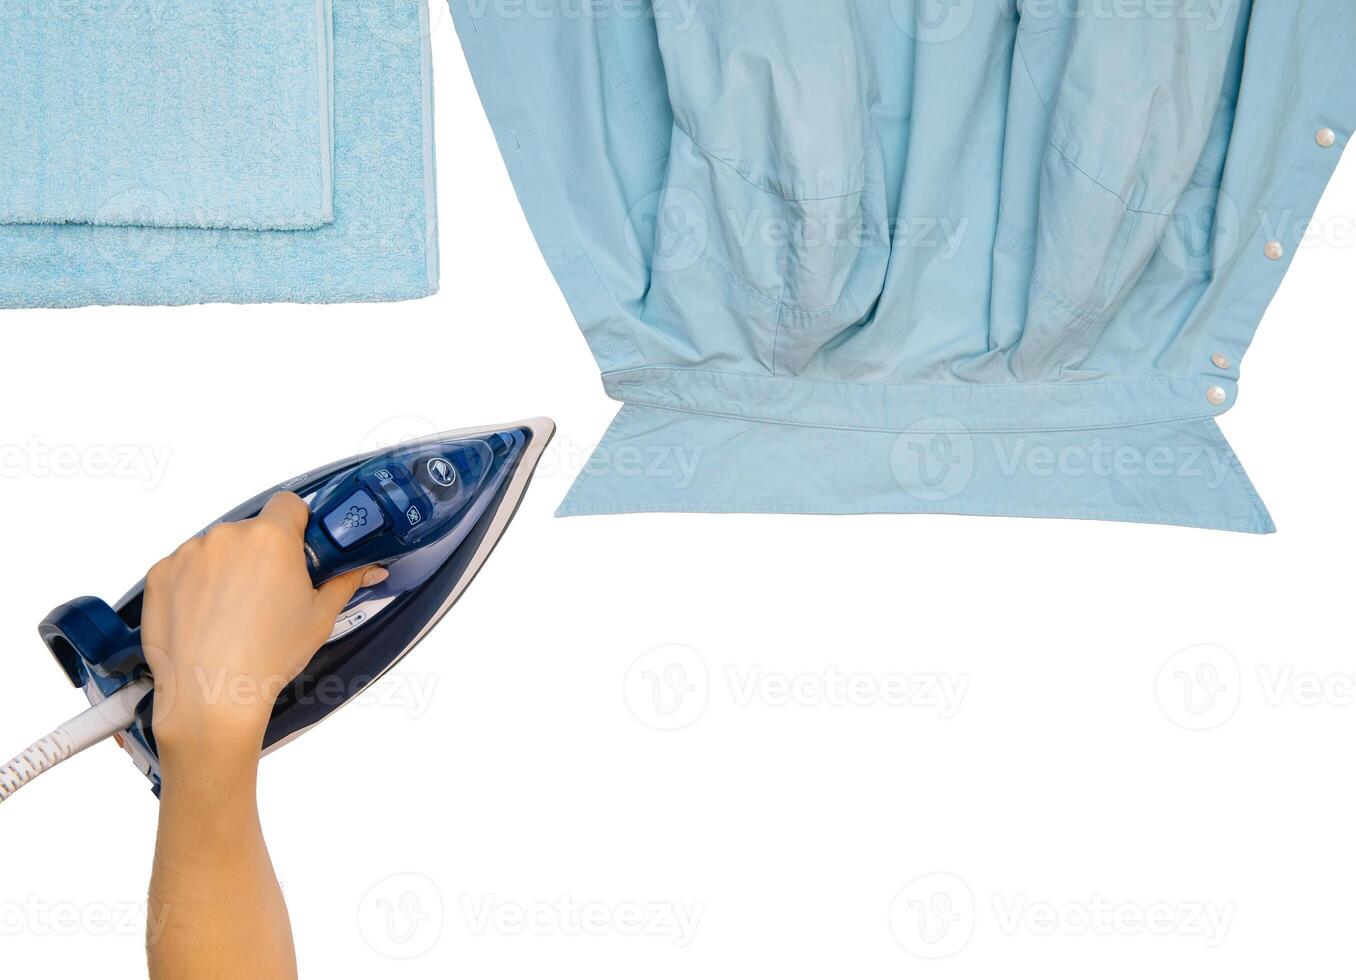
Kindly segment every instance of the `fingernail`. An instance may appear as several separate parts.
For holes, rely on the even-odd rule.
[[[380,567],[374,567],[366,572],[363,577],[361,583],[362,587],[370,587],[385,581],[389,576],[389,572],[386,568]]]

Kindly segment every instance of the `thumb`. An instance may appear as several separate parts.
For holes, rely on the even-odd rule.
[[[318,602],[322,612],[330,619],[336,618],[360,588],[375,585],[385,580],[389,575],[387,569],[374,565],[349,571],[326,582],[316,590]]]

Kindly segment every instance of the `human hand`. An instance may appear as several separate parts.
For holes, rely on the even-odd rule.
[[[388,574],[378,566],[354,570],[314,589],[304,557],[303,537],[310,515],[306,504],[293,493],[279,493],[251,520],[218,526],[187,542],[153,567],[147,577],[142,620],[142,641],[156,687],[153,726],[162,754],[185,746],[230,744],[258,753],[276,696],[300,673],[331,632],[336,617],[360,587],[381,582]]]

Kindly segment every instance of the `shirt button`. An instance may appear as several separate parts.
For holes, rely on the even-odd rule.
[[[1278,241],[1267,242],[1264,251],[1266,257],[1272,260],[1279,260],[1283,258],[1285,254],[1285,247]]]
[[[1319,146],[1325,148],[1330,148],[1334,146],[1336,142],[1336,133],[1330,128],[1324,127],[1317,132],[1316,139]]]
[[[1228,357],[1221,353],[1216,353],[1211,357],[1212,362],[1216,368],[1227,371],[1232,367],[1231,362]]]
[[[1227,399],[1227,393],[1223,387],[1219,386],[1211,386],[1207,389],[1206,398],[1209,403],[1214,406],[1221,406]]]

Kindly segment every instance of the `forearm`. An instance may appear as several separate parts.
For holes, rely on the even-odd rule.
[[[219,524],[186,543],[148,572],[141,621],[142,644],[155,682],[154,726],[163,782],[158,836],[151,884],[148,950],[152,980],[294,980],[296,961],[288,915],[261,831],[255,791],[258,761],[277,689],[298,675],[332,631],[334,622],[360,586],[378,584],[388,573],[378,568],[358,568],[314,587],[305,555],[304,536],[311,515],[305,502],[291,493],[278,493],[249,521]]]
[[[158,833],[149,902],[148,956],[152,980],[198,980],[242,977],[251,980],[291,980],[297,973],[289,918],[264,841],[255,797],[259,740],[233,740],[229,745],[161,745],[163,781]]]

